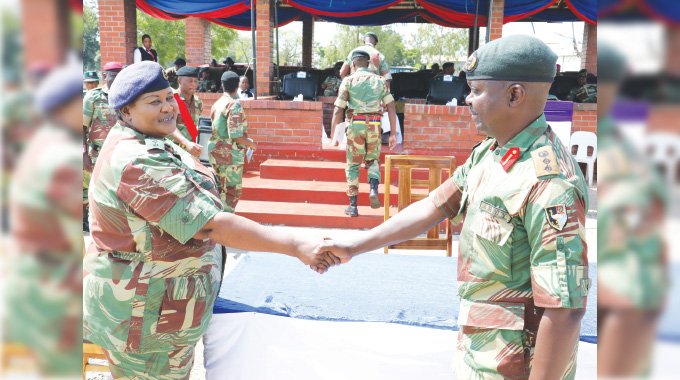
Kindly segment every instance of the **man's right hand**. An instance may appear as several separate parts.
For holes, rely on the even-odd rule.
[[[342,242],[337,241],[329,238],[324,238],[324,240],[314,249],[313,254],[316,255],[324,254],[330,255],[338,259],[342,265],[350,261],[353,256],[351,251],[350,244]],[[313,270],[318,271],[314,266],[310,266]]]

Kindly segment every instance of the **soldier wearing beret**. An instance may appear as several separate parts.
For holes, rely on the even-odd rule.
[[[352,58],[355,51],[363,51],[369,54],[369,63],[368,70],[384,77],[389,90],[389,83],[392,78],[389,67],[389,65],[382,53],[375,48],[378,42],[378,38],[376,34],[371,32],[365,34],[364,39],[365,45],[353,49],[348,55],[343,65],[340,70],[340,77],[344,79],[348,75],[354,72],[352,62]]]
[[[242,179],[246,153],[248,148],[256,151],[257,145],[253,140],[248,138],[246,116],[240,102],[238,91],[240,79],[234,71],[227,71],[222,74],[221,80],[224,93],[222,97],[216,101],[211,110],[212,134],[209,140],[208,150],[210,163],[218,176],[221,187],[221,197],[225,211],[233,213],[242,194]]]
[[[177,132],[172,133],[171,137],[186,150],[198,158],[201,153],[201,149],[200,145],[196,143],[198,134],[198,127],[199,121],[203,108],[203,103],[196,94],[198,87],[198,67],[184,66],[176,72],[179,88],[173,92],[180,112],[177,118]]]
[[[181,68],[186,66],[186,60],[178,57],[174,62],[174,66],[167,69],[165,71],[172,88],[177,89],[179,85],[178,83],[177,72]]]
[[[336,126],[340,121],[344,109],[348,106],[349,124],[346,133],[347,137],[346,156],[346,175],[348,186],[349,205],[344,214],[354,217],[358,216],[357,202],[359,179],[359,168],[363,162],[367,168],[370,187],[370,202],[371,208],[377,208],[381,206],[378,194],[378,186],[381,179],[379,162],[382,131],[381,126],[382,111],[383,107],[387,107],[391,129],[389,144],[391,150],[396,144],[396,114],[394,106],[394,99],[387,89],[384,78],[368,70],[370,57],[366,51],[356,50],[352,56],[352,65],[355,70],[354,74],[344,79],[341,84],[339,89],[331,125],[331,135],[334,136]]]
[[[166,138],[176,127],[177,104],[162,67],[154,62],[140,62],[125,68],[110,89],[109,104],[119,118],[103,145],[93,173],[90,191],[91,231],[93,242],[84,259],[86,273],[83,282],[83,338],[104,348],[113,378],[148,379],[187,379],[193,364],[194,347],[208,326],[220,282],[221,258],[216,243],[242,249],[278,252],[299,258],[303,262],[323,271],[338,260],[326,254],[311,256],[312,249],[320,240],[288,234],[275,228],[265,227],[241,217],[224,212],[213,173],[197,159]]]
[[[318,251],[331,251],[345,263],[357,254],[416,237],[448,217],[454,224],[464,220],[460,236],[457,276],[461,301],[458,322],[460,326],[455,362],[457,377],[463,379],[530,378],[543,379],[574,378],[580,327],[590,283],[584,225],[587,206],[587,186],[577,164],[546,121],[543,113],[548,93],[555,74],[556,54],[544,43],[532,36],[512,35],[487,43],[470,56],[465,67],[471,92],[466,101],[471,107],[472,118],[478,130],[487,134],[488,138],[475,146],[466,162],[455,170],[451,177],[426,198],[413,204],[381,225],[348,242],[325,241]]]
[[[115,111],[110,108],[108,104],[108,96],[109,90],[119,72],[123,69],[123,64],[116,62],[107,62],[103,67],[102,73],[105,85],[87,92],[83,99],[83,122],[85,151],[83,170],[83,214],[84,222],[83,227],[86,232],[88,225],[87,220],[88,188],[92,169],[96,161],[102,145],[111,127],[116,123],[117,119]]]
[[[99,85],[99,76],[98,76],[96,71],[86,71],[83,75],[84,88],[83,93],[84,94],[88,91],[98,87]]]
[[[586,69],[583,69],[579,71],[577,78],[577,85],[571,89],[567,97],[567,100],[579,103],[597,103],[597,85],[593,84],[588,84],[587,79],[588,73]]]

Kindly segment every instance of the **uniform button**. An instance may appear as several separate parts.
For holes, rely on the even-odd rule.
[[[184,223],[188,223],[190,220],[190,216],[188,212],[186,212],[182,215],[181,220]]]
[[[498,151],[497,149],[495,152],[496,155],[499,155],[500,153],[499,149]]]

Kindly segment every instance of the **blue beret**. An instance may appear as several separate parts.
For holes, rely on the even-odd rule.
[[[482,46],[469,57],[465,67],[468,80],[522,81],[527,82],[553,82],[556,72],[556,65],[558,57],[547,45],[537,38],[527,35],[510,35],[490,42]]]
[[[57,68],[50,72],[41,83],[36,92],[35,100],[38,110],[45,114],[48,114],[77,97],[82,96],[83,92],[82,87],[82,66],[70,65]]]
[[[141,95],[145,93],[162,90],[170,87],[166,74],[162,67],[157,63],[152,61],[143,61],[126,67],[118,74],[109,91],[108,101],[111,108],[117,110],[131,103]]]

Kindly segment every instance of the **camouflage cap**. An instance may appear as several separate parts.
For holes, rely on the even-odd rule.
[[[470,56],[464,68],[467,74],[467,80],[521,81],[526,82],[552,82],[556,74],[557,55],[542,41],[529,35],[511,35],[490,42],[481,47]]]
[[[85,71],[83,75],[83,81],[86,82],[97,82],[99,81],[99,77],[96,71]]]

